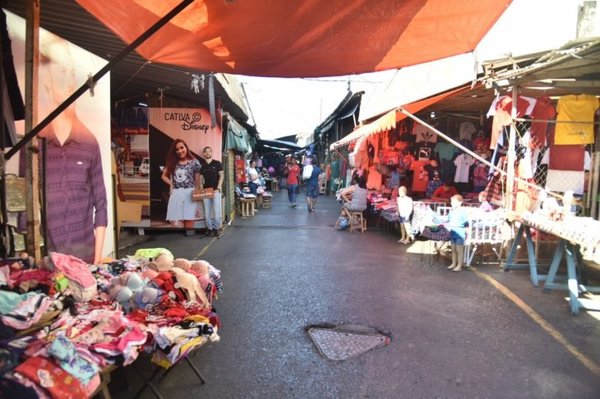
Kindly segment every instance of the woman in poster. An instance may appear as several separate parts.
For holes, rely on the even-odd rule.
[[[167,154],[166,161],[166,166],[162,174],[161,178],[170,188],[170,194],[168,203],[166,220],[170,222],[174,227],[181,227],[178,222],[183,221],[183,227],[187,229],[192,229],[194,225],[194,221],[197,217],[198,202],[192,201],[192,192],[195,187],[199,187],[200,169],[200,164],[198,160],[194,158],[190,152],[186,143],[182,139],[177,139],[172,144]]]

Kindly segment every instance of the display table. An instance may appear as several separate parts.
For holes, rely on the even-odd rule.
[[[212,304],[222,290],[220,271],[205,261],[176,258],[165,248],[139,249],[134,256],[95,265],[90,265],[70,255],[51,253],[38,268],[11,271],[7,264],[1,271],[6,283],[0,293],[4,306],[0,316],[5,327],[0,347],[6,350],[19,349],[19,354],[3,372],[2,379],[21,375],[40,390],[45,390],[54,397],[110,397],[108,386],[113,372],[130,364],[135,371],[136,360],[142,358],[153,363],[156,367],[150,379],[143,376],[143,384],[136,396],[148,388],[160,399],[156,378],[163,378],[179,365],[185,363],[192,369],[200,385],[206,382],[190,356],[209,342],[218,342],[219,318]],[[62,396],[55,385],[45,385],[44,374],[54,374],[57,381],[65,382],[65,391],[71,396]],[[28,317],[20,317],[23,309],[31,309]],[[71,364],[77,365],[77,373],[71,373]]]
[[[587,235],[574,235],[566,229],[561,229],[558,223],[545,220],[533,214],[527,213],[519,220],[520,227],[511,247],[504,269],[505,271],[523,269],[529,269],[532,286],[538,286],[540,281],[544,281],[543,290],[564,289],[569,291],[570,309],[572,314],[577,314],[580,308],[592,309],[579,299],[579,294],[583,292],[600,292],[600,287],[584,286],[583,263],[581,248],[582,244],[588,246],[594,239],[592,232]],[[548,274],[539,274],[538,269],[539,264],[536,256],[534,243],[531,232],[532,228],[544,233],[557,237],[558,241],[551,262],[548,266]],[[516,253],[523,237],[525,240],[528,257],[528,264],[515,262]],[[557,282],[557,272],[563,258],[566,259],[567,268],[566,283]],[[568,224],[573,228],[573,224],[577,224],[575,219]],[[580,237],[585,239],[585,243],[577,242]]]

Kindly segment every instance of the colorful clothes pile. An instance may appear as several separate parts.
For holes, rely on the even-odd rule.
[[[169,368],[192,351],[209,341],[218,342],[219,317],[214,310],[213,303],[223,288],[219,271],[207,262],[176,259],[166,249],[140,251],[136,256],[95,266],[89,265],[77,258],[68,255],[53,253],[38,268],[13,270],[8,265],[0,268],[4,278],[0,285],[0,398],[81,398],[91,396],[100,384],[99,372],[110,365],[125,366],[134,362],[142,351],[152,355],[152,361],[165,368]]]

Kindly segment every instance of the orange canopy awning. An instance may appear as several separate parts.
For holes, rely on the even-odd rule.
[[[390,130],[396,127],[396,123],[406,118],[407,116],[395,109],[385,114],[371,123],[364,125],[355,130],[351,133],[334,143],[330,144],[330,151],[348,144],[353,141],[363,137]],[[423,109],[444,99],[453,95],[469,90],[470,86],[465,86],[425,99],[401,106],[404,109],[412,114],[416,113]]]
[[[258,76],[299,77],[332,76],[377,71],[417,64],[471,51],[510,4],[511,0],[286,0],[277,1],[256,0],[196,0],[164,27],[140,46],[137,51],[148,60],[187,67],[201,71],[231,73]],[[154,23],[178,4],[181,0],[76,0],[79,4],[129,44],[143,33]]]

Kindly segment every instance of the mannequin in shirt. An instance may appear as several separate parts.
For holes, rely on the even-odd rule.
[[[446,269],[456,272],[460,272],[462,270],[464,258],[464,241],[466,237],[466,227],[468,220],[466,210],[462,207],[463,197],[458,194],[451,196],[450,202],[452,208],[448,215],[448,221],[444,225],[450,232],[451,249],[452,257],[452,262]]]
[[[399,217],[401,237],[398,242],[403,244],[407,244],[414,240],[414,236],[411,232],[410,218],[412,214],[413,208],[413,202],[412,198],[407,196],[407,190],[405,186],[401,186],[398,190],[397,209]]]

